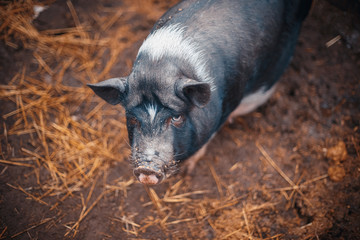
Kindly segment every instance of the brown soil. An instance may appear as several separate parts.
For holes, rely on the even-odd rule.
[[[269,102],[252,113],[224,126],[210,144],[205,156],[197,165],[191,176],[177,175],[157,187],[146,187],[136,182],[126,158],[128,154],[123,110],[118,106],[106,106],[85,87],[85,83],[103,80],[107,77],[128,75],[138,48],[157,18],[173,4],[157,1],[73,0],[75,15],[66,1],[56,1],[31,24],[39,31],[67,28],[86,28],[86,34],[69,35],[71,41],[82,39],[82,45],[58,43],[53,45],[47,38],[15,33],[2,27],[8,16],[0,14],[0,101],[1,129],[0,194],[0,239],[270,239],[360,239],[360,23],[357,9],[341,10],[322,0],[316,1],[303,27],[292,63],[281,79],[278,89]],[[42,106],[23,107],[45,96]],[[51,35],[52,39],[68,35],[62,32]],[[90,39],[98,44],[86,46],[85,39]],[[329,47],[328,42],[338,36],[338,40]],[[18,108],[20,113],[7,115]],[[1,4],[2,12],[8,4]]]

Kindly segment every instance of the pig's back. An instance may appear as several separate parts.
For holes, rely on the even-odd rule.
[[[222,100],[222,123],[227,117],[234,110],[245,96],[250,95],[260,89],[268,90],[276,83],[288,65],[294,51],[302,21],[306,16],[311,4],[311,0],[280,0],[268,1],[228,0],[224,1],[216,0],[187,0],[179,3],[162,16],[151,31],[166,27],[176,25],[184,29],[184,38],[190,39],[198,45],[208,65],[209,74],[213,80],[218,93],[217,97]]]

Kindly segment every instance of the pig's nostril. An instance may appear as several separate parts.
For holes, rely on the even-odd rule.
[[[160,183],[163,179],[164,178],[164,174],[160,172],[145,168],[136,168],[138,169],[134,169],[134,174],[138,179],[141,183],[145,184],[152,185]]]

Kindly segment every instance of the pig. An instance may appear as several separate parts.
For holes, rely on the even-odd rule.
[[[311,0],[258,0],[254,1],[242,0],[184,0],[175,5],[158,20],[141,46],[133,65],[131,72],[128,76],[112,78],[95,84],[87,84],[96,94],[112,105],[121,104],[125,109],[129,141],[132,152],[130,158],[135,176],[142,184],[158,184],[178,171],[180,163],[187,159],[193,163],[204,154],[208,142],[227,120],[252,111],[265,102],[274,91],[276,83],[289,64],[292,57],[302,23],[311,6]]]

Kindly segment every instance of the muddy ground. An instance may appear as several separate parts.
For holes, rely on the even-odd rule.
[[[133,180],[132,171],[126,160],[112,160],[107,163],[109,167],[94,177],[98,180],[88,179],[89,183],[70,193],[44,194],[47,190],[40,183],[52,180],[49,171],[40,164],[31,167],[15,165],[4,161],[0,162],[0,239],[242,239],[360,239],[360,25],[359,16],[356,8],[339,8],[320,0],[315,2],[310,14],[304,23],[293,60],[283,76],[276,92],[266,104],[247,116],[237,118],[233,124],[226,124],[212,141],[205,156],[197,165],[190,177],[180,173],[157,187],[147,188]],[[72,1],[80,21],[89,27],[89,32],[93,34],[101,28],[91,16],[102,7],[124,11],[125,20],[120,23],[114,23],[104,34],[110,37],[119,30],[124,21],[138,38],[129,41],[129,46],[123,50],[105,77],[128,75],[138,48],[156,19],[172,4],[159,1],[151,1],[151,11],[128,11],[129,4],[142,5],[141,0],[132,2],[107,0],[97,1]],[[8,45],[3,38],[0,44],[0,80],[2,86],[9,85],[14,76],[26,65],[29,73],[36,79],[39,65],[33,58],[34,48],[24,46],[19,39],[12,39],[18,46]],[[32,143],[36,134],[11,135],[6,133],[16,122],[15,116],[1,118],[1,159],[8,161],[12,159],[28,157],[21,148],[38,149]],[[75,27],[76,23],[69,13],[69,8],[65,1],[56,1],[32,23],[39,30]],[[4,116],[18,107],[12,98],[1,97],[0,115]],[[85,88],[84,82],[72,83],[72,75],[69,71],[64,77],[63,81],[80,88]],[[118,120],[123,122],[122,108],[104,105],[99,111],[109,108],[120,113]],[[88,115],[93,105],[88,108],[81,108],[76,110],[79,117]],[[117,184],[120,180],[128,183],[124,188]],[[115,13],[110,11],[102,11],[103,15]],[[114,190],[113,186],[118,186],[120,190]],[[82,218],[86,204],[86,215]]]

